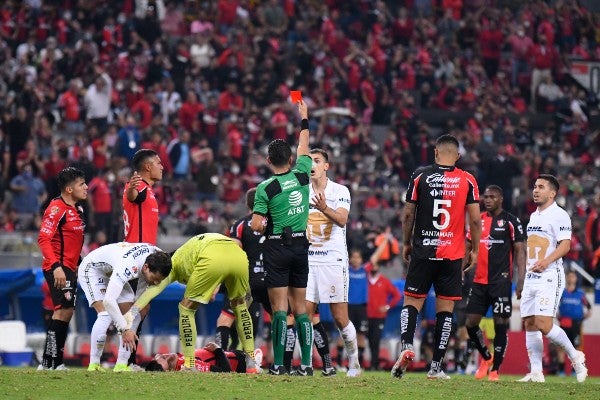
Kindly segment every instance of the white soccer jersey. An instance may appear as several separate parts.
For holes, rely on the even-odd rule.
[[[348,256],[346,240],[346,227],[340,227],[313,206],[311,205],[309,210],[309,214],[307,228],[307,235],[308,239],[311,244],[309,250],[309,264],[327,264],[331,265],[338,264],[347,264]],[[351,204],[351,198],[348,188],[342,185],[328,179],[324,192],[328,207],[335,210],[339,208],[343,208],[349,211]],[[311,183],[310,188],[310,196],[311,200],[316,194]]]
[[[148,255],[161,250],[153,245],[145,243],[133,243],[121,242],[102,246],[88,254],[81,263],[81,267],[93,269],[98,274],[104,275],[106,278],[117,279],[123,284],[129,281],[140,277],[140,272]]]
[[[554,251],[561,240],[571,240],[571,221],[569,215],[554,202],[551,206],[542,211],[537,210],[531,215],[527,230],[527,268],[520,306],[522,317],[537,316],[555,317],[564,288],[565,277],[561,258],[551,264],[541,274],[530,271],[536,261],[542,260]]]
[[[541,212],[537,210],[531,214],[530,220],[527,226],[527,271],[531,270],[535,262],[545,258],[554,251],[561,240],[571,240],[571,220],[567,212],[555,203]],[[545,272],[553,269],[562,267],[562,259],[560,259],[549,265]]]

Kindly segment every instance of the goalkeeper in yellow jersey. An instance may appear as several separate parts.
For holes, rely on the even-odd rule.
[[[149,287],[136,301],[129,312],[125,316],[126,320],[132,321],[136,314],[172,282],[177,281],[186,285],[183,299],[179,304],[179,326],[182,351],[185,360],[182,369],[195,369],[196,332],[195,313],[200,303],[206,304],[210,302],[214,292],[221,283],[225,285],[234,314],[237,332],[247,357],[247,373],[258,372],[254,360],[254,341],[252,320],[246,304],[246,297],[250,290],[249,283],[248,260],[246,254],[235,241],[223,235],[215,233],[208,233],[194,236],[176,250],[172,257],[172,272],[158,285]],[[135,333],[130,330],[123,333],[123,344],[135,347]]]

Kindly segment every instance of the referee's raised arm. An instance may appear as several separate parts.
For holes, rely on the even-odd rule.
[[[299,113],[301,117],[301,127],[298,144],[297,151],[297,156],[305,155],[309,155],[309,134],[308,115],[308,111],[306,103],[301,99],[297,104]]]

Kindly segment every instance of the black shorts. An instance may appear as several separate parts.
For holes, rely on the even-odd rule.
[[[561,326],[565,332],[568,338],[573,345],[573,346],[577,347],[581,345],[581,330],[582,320],[571,320],[570,326],[563,326],[563,321],[561,318]]]
[[[462,259],[454,260],[442,260],[412,259],[408,269],[404,291],[407,296],[421,298],[425,299],[432,285],[438,298],[457,301],[462,299]]]
[[[54,285],[54,275],[52,270],[44,271],[45,278],[49,286],[51,297],[54,305],[54,309],[65,309],[74,308],[76,303],[77,279],[77,272],[65,267],[63,268],[66,278],[66,286],[62,289],[57,289]]]
[[[267,312],[267,313],[272,314],[271,306],[269,300],[267,289],[264,287],[257,289],[251,289],[252,301],[248,308],[251,313],[256,312],[257,309],[260,314],[260,309],[259,305],[262,305]],[[222,308],[222,312],[228,314],[232,317],[235,317],[234,313],[231,307],[230,300],[226,299],[224,303]]]
[[[512,285],[510,280],[502,283],[486,284],[473,283],[468,297],[466,310],[467,314],[475,314],[485,316],[489,307],[492,306],[492,312],[495,317],[508,318],[512,315]]]
[[[268,239],[264,242],[263,249],[263,256],[265,271],[265,282],[268,288],[286,287],[303,288],[307,288],[308,274],[308,252],[309,242],[304,236],[293,240],[291,245],[284,245],[282,240],[272,239]]]
[[[368,321],[366,308],[366,304],[348,304],[348,313],[350,321],[352,322],[356,329],[356,331],[364,334],[368,334]]]

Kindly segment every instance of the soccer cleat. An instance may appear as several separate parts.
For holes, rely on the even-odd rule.
[[[106,372],[106,369],[102,367],[99,363],[90,363],[87,370],[90,371],[95,371]]]
[[[254,358],[248,354],[245,355],[246,367],[246,373],[249,374],[256,374],[260,373],[260,368],[256,362],[255,358]],[[256,357],[256,352],[254,356]]]
[[[362,369],[359,367],[355,368],[354,366],[353,368],[349,368],[346,376],[351,378],[360,376],[362,373]]]
[[[277,367],[273,366],[269,368],[269,375],[287,375],[288,373],[285,367],[281,365]]]
[[[131,372],[142,372],[146,369],[136,364],[130,364],[128,367]]]
[[[258,348],[254,350],[254,359],[255,363],[258,368],[262,367],[263,355],[262,349]]]
[[[312,367],[308,367],[300,366],[292,371],[290,375],[297,376],[313,376],[313,369]]]
[[[116,364],[113,369],[114,372],[131,372],[133,371],[128,365],[123,363],[118,363],[120,364]]]
[[[435,370],[431,369],[427,374],[427,379],[434,380],[447,380],[451,379],[445,372],[440,369],[441,370]]]
[[[39,364],[37,368],[37,371],[43,371],[50,370],[50,368],[44,367],[43,364]]]
[[[70,369],[68,368],[63,364],[61,364],[57,366],[54,370],[61,371],[67,371]]]
[[[326,368],[321,372],[322,376],[328,377],[331,376],[335,376],[336,374],[336,369],[333,367],[328,367],[330,368]]]
[[[415,353],[411,346],[402,351],[398,359],[394,365],[391,371],[391,377],[401,378],[404,374],[407,368],[413,360],[415,356]]]
[[[336,365],[335,367],[337,372],[347,372],[347,368],[345,366],[341,365]]]
[[[538,382],[542,383],[546,381],[543,374],[540,370],[540,372],[531,372],[526,375],[522,378],[516,381],[519,382]]]
[[[482,359],[478,368],[476,372],[475,373],[475,378],[479,380],[484,378],[488,373],[493,363],[493,356],[488,360]]]
[[[585,381],[588,374],[588,370],[585,363],[586,359],[585,354],[581,351],[577,351],[577,355],[572,361],[572,366],[576,374],[577,382],[581,383]]]
[[[488,381],[499,381],[499,374],[497,370],[492,370],[491,372],[490,370],[488,377]]]

